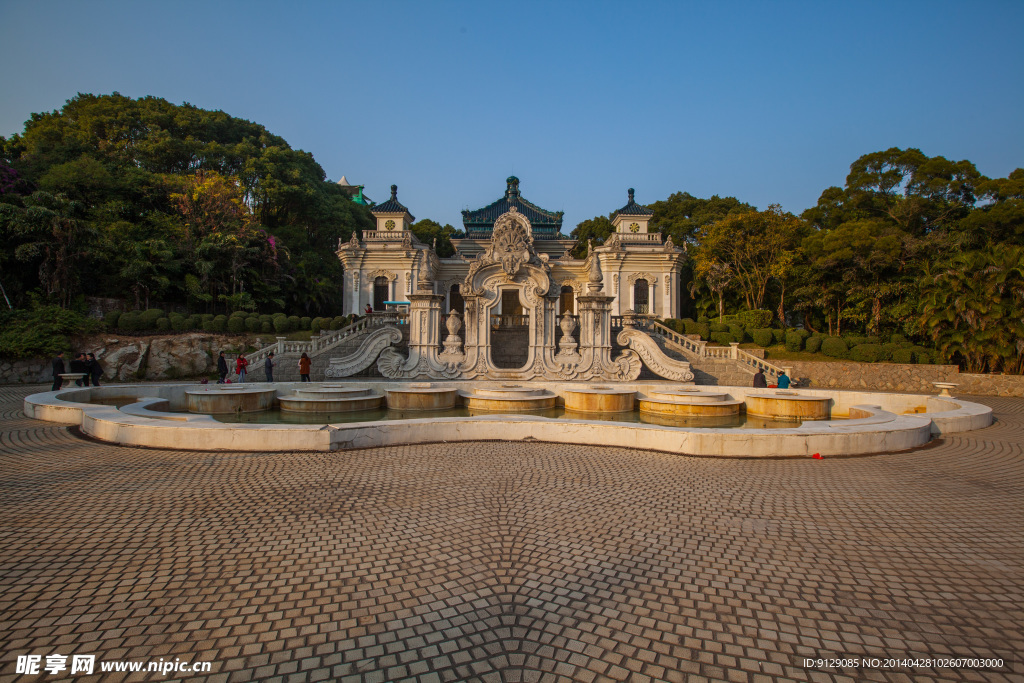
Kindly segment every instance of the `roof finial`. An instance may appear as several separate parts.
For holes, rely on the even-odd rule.
[[[391,199],[393,200],[397,200],[397,185],[393,184],[391,187]]]
[[[630,188],[629,187],[628,192],[629,203],[633,203],[634,201],[634,188]]]

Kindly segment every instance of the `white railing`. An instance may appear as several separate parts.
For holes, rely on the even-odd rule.
[[[623,242],[649,242],[661,244],[663,236],[661,233],[617,233],[619,240]]]
[[[401,242],[408,236],[411,240],[413,237],[411,233],[403,230],[394,230],[390,231],[363,231],[363,241],[375,241],[379,242],[386,241],[394,241]]]
[[[688,352],[698,357],[706,357],[707,342],[703,340],[694,340],[673,330],[658,322],[653,320],[647,323],[646,328],[651,332],[658,335],[677,346],[682,348],[683,352]]]
[[[386,312],[376,312],[368,315],[350,325],[338,330],[325,330],[308,341],[294,341],[279,337],[275,343],[267,345],[252,353],[245,355],[250,364],[265,359],[272,351],[276,355],[306,353],[311,356],[319,354],[336,346],[349,337],[369,328],[390,324],[403,324],[405,316]]]

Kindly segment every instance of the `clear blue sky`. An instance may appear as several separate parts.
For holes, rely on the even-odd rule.
[[[524,196],[545,208],[565,211],[565,228],[625,204],[627,187],[636,187],[638,202],[652,202],[680,190],[699,196],[731,195],[762,208],[774,202],[795,213],[815,204],[823,188],[843,184],[850,163],[863,154],[896,146],[974,162],[986,176],[1004,176],[1024,162],[1024,2],[489,2],[16,2],[0,0],[0,135],[18,133],[31,112],[55,110],[78,92],[153,95],[253,120],[313,155],[333,180],[345,175],[379,202],[394,182],[414,215],[461,227],[461,209],[482,207],[502,194],[508,174],[520,176]]]

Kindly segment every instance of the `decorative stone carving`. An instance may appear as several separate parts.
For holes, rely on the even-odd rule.
[[[563,315],[559,324],[563,336],[559,339],[560,355],[564,353],[575,353],[578,344],[572,334],[575,330],[577,325],[572,315]]]
[[[694,378],[691,368],[690,363],[674,359],[666,355],[657,344],[649,335],[626,324],[626,316],[624,316],[624,326],[617,338],[618,345],[628,346],[637,353],[650,370],[659,375],[668,379],[681,382],[692,382]]]
[[[600,292],[603,288],[603,276],[599,259],[594,249],[592,240],[588,240],[588,258],[586,266],[588,281],[588,293]]]
[[[369,281],[373,281],[378,277],[385,277],[391,282],[397,281],[398,275],[390,270],[382,269],[378,269],[368,274]]]
[[[619,290],[619,273],[614,273],[613,276],[613,294],[618,296]]]
[[[446,324],[448,335],[444,342],[444,353],[449,354],[454,353],[461,354],[462,339],[458,334],[462,326],[461,318],[457,310],[450,312],[447,317]]]
[[[358,349],[350,355],[338,358],[331,358],[325,376],[331,378],[347,377],[359,372],[370,366],[385,349],[390,350],[390,345],[402,341],[402,332],[395,327],[387,326],[376,329],[368,334]]]
[[[634,287],[636,280],[645,279],[648,283],[649,286],[657,283],[657,277],[656,277],[648,272],[639,272],[633,273],[627,276],[626,280],[628,287]]]

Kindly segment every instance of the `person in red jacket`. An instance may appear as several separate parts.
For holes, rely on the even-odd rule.
[[[240,383],[244,383],[246,372],[247,372],[248,362],[244,355],[239,355],[236,361],[236,372],[239,378],[238,381]]]

